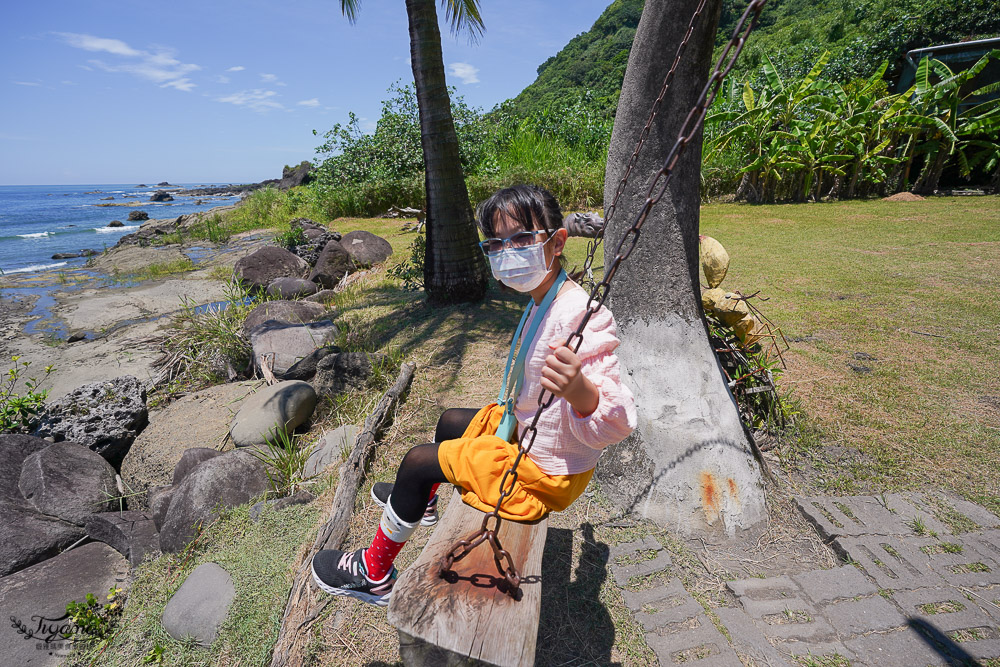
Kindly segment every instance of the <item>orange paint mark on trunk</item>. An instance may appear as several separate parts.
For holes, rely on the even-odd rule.
[[[706,522],[710,524],[714,523],[719,517],[719,509],[720,492],[715,478],[711,472],[705,471],[700,472],[700,482],[702,498],[702,504],[705,514]]]
[[[738,487],[734,479],[730,477],[727,480],[729,495],[733,502],[738,506],[741,504]]]

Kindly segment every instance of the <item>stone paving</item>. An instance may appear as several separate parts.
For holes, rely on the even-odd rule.
[[[879,496],[823,497],[795,497],[795,504],[846,564],[832,569],[726,582],[737,603],[732,607],[706,608],[687,592],[678,578],[669,578],[673,561],[653,537],[614,547],[610,555],[611,571],[633,615],[646,631],[646,641],[663,665],[728,666],[913,667],[952,665],[1000,667],[1000,519],[978,505],[941,494],[908,493]],[[655,587],[629,591],[630,582],[641,587],[644,577],[659,573]]]

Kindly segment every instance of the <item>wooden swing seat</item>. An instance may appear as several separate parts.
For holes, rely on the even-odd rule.
[[[465,504],[456,490],[427,545],[415,563],[404,571],[394,587],[388,611],[388,621],[399,631],[401,659],[408,666],[494,665],[502,667],[526,667],[534,664],[541,598],[541,563],[547,528],[547,518],[531,523],[502,522],[498,535],[500,543],[511,555],[522,577],[520,601],[506,592],[506,581],[498,573],[489,544],[480,545],[453,566],[447,578],[442,577],[442,560],[458,540],[466,538],[480,528],[485,514]]]

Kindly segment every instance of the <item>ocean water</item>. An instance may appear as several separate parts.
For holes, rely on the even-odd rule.
[[[139,188],[134,184],[0,186],[0,271],[4,274],[20,274],[82,265],[87,258],[54,260],[52,254],[79,252],[87,248],[100,252],[115,245],[121,237],[136,230],[141,223],[127,221],[129,211],[145,210],[151,219],[162,219],[233,203],[238,198],[198,197],[175,197],[174,202],[158,203],[150,202],[149,197],[159,188],[152,186]],[[101,199],[114,196],[113,202],[140,202],[140,207],[97,206],[112,202]],[[173,185],[185,188],[207,187],[227,184],[182,183]],[[115,228],[106,227],[113,220],[121,220],[126,226]],[[206,203],[194,205],[199,198]],[[127,199],[122,195],[135,195]]]

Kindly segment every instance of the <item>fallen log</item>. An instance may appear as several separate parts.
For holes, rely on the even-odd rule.
[[[394,410],[409,386],[415,370],[415,363],[404,363],[394,385],[387,390],[357,436],[351,452],[346,461],[340,466],[338,483],[329,517],[319,532],[312,546],[295,564],[296,573],[272,656],[271,667],[297,667],[304,664],[309,629],[333,598],[329,596],[319,599],[319,590],[312,581],[311,562],[315,553],[322,549],[336,549],[342,546],[346,538],[357,492],[363,480],[367,466],[374,452],[379,435],[389,422]]]

